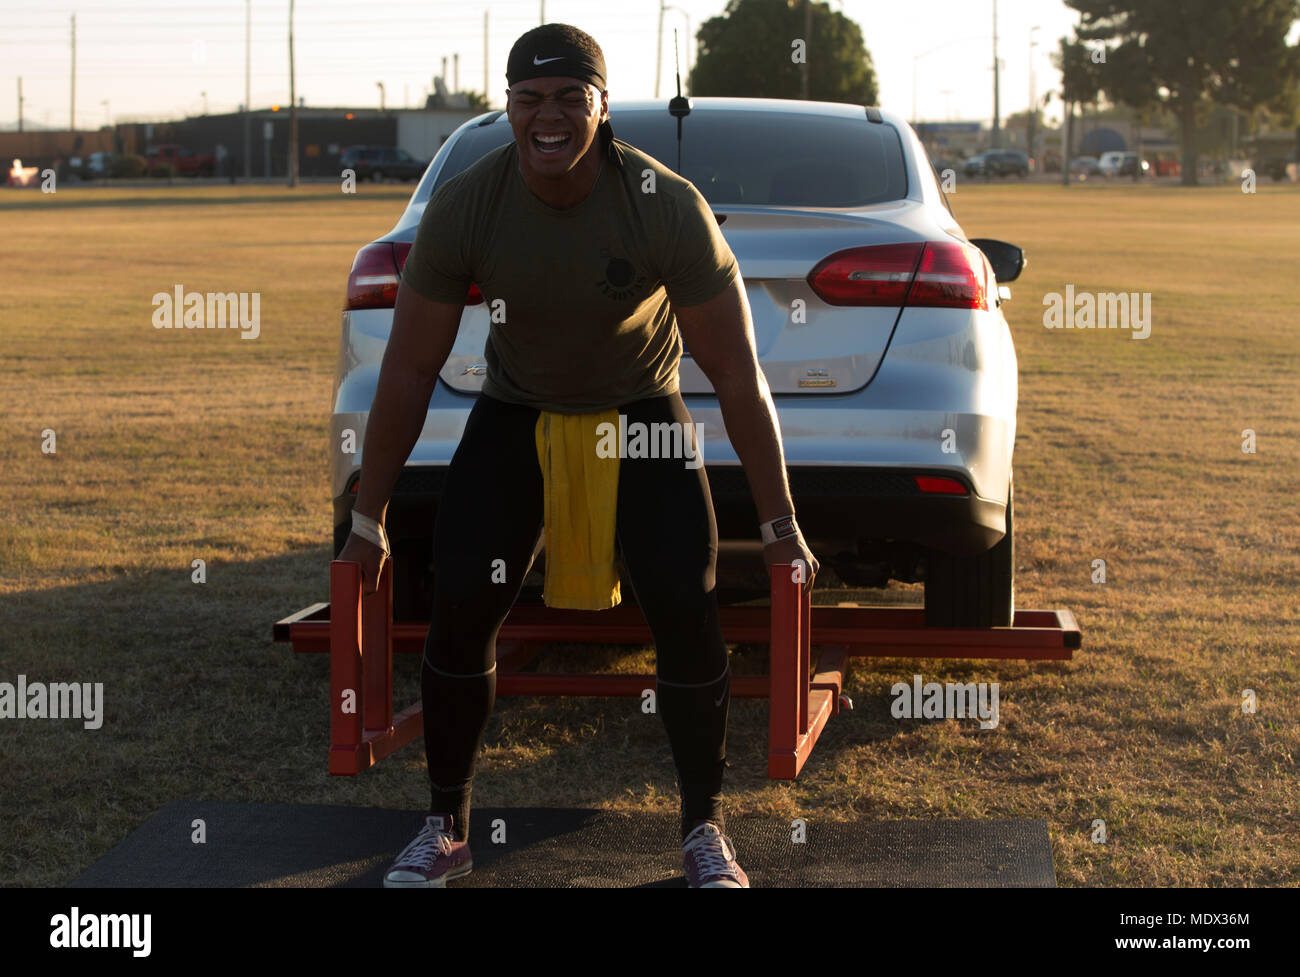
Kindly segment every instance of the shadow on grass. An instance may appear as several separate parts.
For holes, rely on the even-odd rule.
[[[0,823],[0,878],[17,885],[64,885],[170,801],[285,802],[418,809],[427,805],[428,785],[421,739],[357,777],[331,777],[326,770],[329,735],[329,656],[297,653],[271,639],[272,623],[328,595],[329,546],[302,547],[271,559],[209,562],[206,583],[192,583],[190,567],[134,573],[119,567],[114,578],[0,596],[0,681],[103,683],[102,727],[91,730],[78,719],[11,721],[0,739],[0,767],[6,797],[46,825],[34,840],[19,817]],[[475,805],[613,808],[633,797],[676,797],[675,770],[660,716],[642,713],[640,698],[550,698],[499,697],[487,732],[475,782]],[[765,701],[732,699],[728,739],[728,790],[763,788],[766,781],[767,710]],[[831,763],[840,744],[859,745],[899,735],[898,724],[851,722],[835,717],[813,757]],[[610,646],[565,649],[566,665],[599,672],[623,655],[642,655],[642,667],[653,673],[653,651]],[[419,654],[396,656],[394,710],[419,702]],[[737,671],[764,670],[751,651]]]

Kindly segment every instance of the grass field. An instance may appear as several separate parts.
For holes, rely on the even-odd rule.
[[[967,233],[1021,243],[1031,261],[1007,308],[1022,377],[1016,467],[1017,605],[1072,608],[1084,631],[1084,649],[1068,664],[857,661],[848,690],[858,707],[833,719],[797,783],[771,783],[765,777],[766,703],[733,699],[729,737],[728,810],[816,820],[1046,817],[1059,881],[1069,886],[1299,885],[1300,621],[1300,376],[1295,263],[1300,194],[1285,190],[960,185],[951,202]],[[104,682],[104,726],[87,731],[79,721],[0,721],[0,884],[63,886],[173,798],[424,807],[429,795],[418,743],[355,779],[326,775],[328,662],[271,644],[271,622],[326,595],[330,549],[327,425],[343,286],[354,251],[394,223],[406,191],[208,187],[0,194],[7,248],[0,312],[4,338],[0,459],[12,496],[0,515],[0,680]],[[475,780],[475,804],[675,811],[675,781],[663,725],[631,699],[499,699]],[[969,721],[898,722],[889,716],[889,686],[920,671],[927,679],[1001,682],[1001,726],[985,732]],[[151,297],[180,283],[189,291],[260,291],[262,336],[251,343],[228,331],[154,330]],[[1042,296],[1070,284],[1078,290],[1151,292],[1152,335],[1137,342],[1125,331],[1047,331]],[[650,670],[651,652],[570,651],[587,668]],[[417,700],[415,660],[402,659],[397,707]],[[738,672],[764,668],[748,650],[734,655]],[[1258,693],[1258,713],[1242,714],[1242,689]],[[207,583],[190,582],[194,559],[207,561]],[[1242,430],[1256,431],[1258,452],[1242,453]],[[1108,843],[1089,840],[1096,818],[1105,819]],[[888,594],[920,601],[920,588],[892,586]],[[1091,582],[1095,559],[1107,561],[1107,583]],[[57,454],[41,452],[46,429],[56,432]]]

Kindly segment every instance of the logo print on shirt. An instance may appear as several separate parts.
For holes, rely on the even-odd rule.
[[[607,297],[617,300],[624,300],[638,292],[645,283],[645,276],[638,273],[632,264],[624,258],[611,258],[606,267],[603,279],[596,284]]]

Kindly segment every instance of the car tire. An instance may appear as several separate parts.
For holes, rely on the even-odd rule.
[[[1010,627],[1014,618],[1014,561],[1013,478],[1009,480],[1005,536],[986,552],[972,556],[957,557],[940,553],[932,554],[927,560],[924,590],[926,627]]]
[[[383,181],[384,175],[382,170],[375,169],[372,174],[371,181],[378,183]]]

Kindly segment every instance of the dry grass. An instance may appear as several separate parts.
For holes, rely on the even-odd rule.
[[[1251,197],[1229,189],[961,187],[952,202],[967,233],[1020,242],[1032,261],[1007,308],[1020,357],[1021,385],[1016,474],[1019,606],[1072,608],[1084,629],[1084,649],[1071,664],[858,662],[848,689],[858,708],[834,719],[797,783],[765,779],[766,704],[734,699],[729,737],[729,810],[814,819],[1046,817],[1062,885],[1300,885],[1296,823],[1300,688],[1296,456],[1300,394],[1292,254],[1300,195],[1270,187]],[[270,622],[326,593],[330,530],[326,429],[343,282],[356,247],[392,226],[402,192],[188,188],[131,191],[63,190],[53,199],[16,191],[0,198],[9,249],[0,308],[5,333],[0,454],[12,498],[0,516],[0,680],[104,682],[107,708],[99,731],[72,722],[5,722],[0,740],[0,883],[64,885],[168,801],[176,798],[315,802],[419,808],[427,802],[422,751],[416,744],[356,779],[326,775],[328,663],[270,643]],[[676,810],[674,776],[662,726],[632,699],[500,699],[474,788],[476,804]],[[895,722],[888,713],[888,687],[920,670],[928,679],[999,680],[1003,724],[983,733],[970,722]],[[153,330],[150,297],[179,283],[195,291],[261,291],[262,338]],[[1145,342],[1121,332],[1058,332],[1041,327],[1041,296],[1072,282],[1080,290],[1152,292],[1155,325]],[[572,651],[595,668],[650,669],[650,652]],[[401,660],[399,708],[418,698],[413,660]],[[1259,714],[1241,714],[1241,689],[1259,693]],[[1109,844],[1089,843],[1092,819],[1105,818]],[[191,560],[207,560],[207,584],[190,583]],[[1090,583],[1092,560],[1107,560],[1108,584]],[[1241,453],[1242,429],[1258,432],[1258,454]],[[41,431],[56,431],[58,454],[41,454]],[[737,669],[762,667],[742,648]]]

